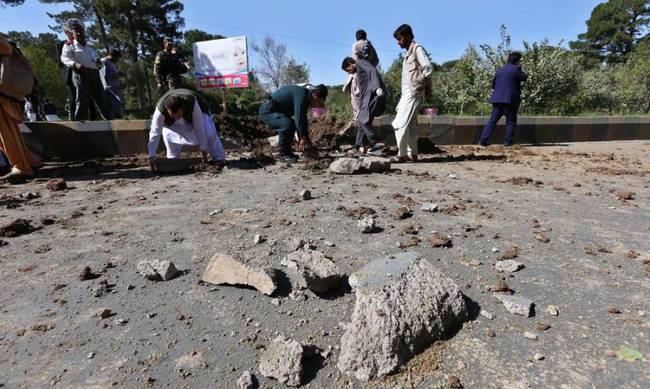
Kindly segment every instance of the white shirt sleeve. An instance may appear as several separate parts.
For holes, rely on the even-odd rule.
[[[107,67],[103,60],[102,62],[102,66],[99,71],[100,77],[101,82],[104,89],[106,89],[108,85],[106,79],[106,77]]]
[[[416,58],[422,70],[424,76],[427,77],[432,74],[433,68],[429,58],[424,48],[420,46],[416,51]]]
[[[192,115],[192,121],[193,127],[195,131],[199,145],[200,151],[208,152],[209,148],[207,142],[207,138],[206,131],[203,119],[203,114],[197,101],[196,98]]]
[[[74,67],[75,62],[72,56],[73,50],[73,45],[71,44],[64,44],[60,58],[62,63],[66,66],[71,68]]]
[[[164,125],[164,117],[161,111],[156,108],[152,119],[149,137],[148,150],[149,157],[155,156],[157,151],[160,139],[162,135],[162,129]]]

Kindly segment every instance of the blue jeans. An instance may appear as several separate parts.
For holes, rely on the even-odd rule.
[[[514,140],[515,130],[517,122],[517,116],[518,104],[508,104],[494,103],[491,116],[484,128],[481,137],[481,142],[487,142],[491,134],[500,118],[505,115],[506,119],[506,125],[505,144],[512,144]]]

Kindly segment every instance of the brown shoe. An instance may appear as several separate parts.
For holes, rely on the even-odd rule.
[[[412,162],[418,162],[419,158],[418,159],[418,155],[412,155],[409,157]]]

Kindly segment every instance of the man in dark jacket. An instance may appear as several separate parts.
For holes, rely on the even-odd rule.
[[[480,142],[481,146],[487,146],[490,135],[500,118],[505,115],[506,119],[506,132],[504,146],[510,146],[513,144],[518,110],[521,98],[521,82],[527,81],[528,75],[522,71],[520,63],[522,55],[518,52],[511,52],[508,57],[508,63],[502,67],[498,69],[492,83],[494,92],[488,101],[493,104],[493,110],[490,118],[483,129]]]
[[[358,107],[357,121],[359,126],[357,131],[356,144],[362,154],[368,151],[372,153],[380,153],[384,146],[380,141],[379,136],[373,131],[372,124],[375,117],[383,114],[385,107],[384,83],[377,68],[368,61],[362,58],[356,60],[350,57],[346,57],[342,63],[342,69],[351,75],[356,74],[353,81],[355,84],[352,89],[352,93],[357,93]]]
[[[321,84],[309,89],[305,87],[294,85],[287,85],[277,90],[262,103],[259,110],[260,119],[279,134],[279,161],[289,163],[295,163],[298,158],[292,151],[292,142],[297,131],[298,137],[298,151],[302,152],[313,147],[309,136],[307,115],[309,107],[323,107],[328,94],[327,88]]]
[[[172,37],[164,37],[164,49],[156,54],[154,65],[154,75],[156,78],[158,89],[163,93],[168,90],[180,87],[181,79],[181,74],[187,73],[188,69],[187,64],[183,64],[177,53]]]

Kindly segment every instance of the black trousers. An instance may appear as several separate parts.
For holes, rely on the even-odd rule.
[[[88,119],[88,113],[91,106],[96,105],[105,120],[111,120],[113,117],[105,102],[105,93],[97,70],[93,69],[86,69],[82,71],[73,73],[73,81],[76,91],[76,102],[74,119],[77,121],[84,121]]]
[[[380,137],[374,132],[372,123],[375,117],[370,116],[368,122],[363,123],[359,123],[357,130],[356,142],[356,146],[361,147],[368,145],[373,146],[377,143],[381,141]]]
[[[271,102],[267,100],[261,104],[259,111],[259,116],[262,121],[278,133],[279,137],[279,145],[280,153],[284,155],[291,154],[292,152],[292,143],[295,136],[296,127],[293,119],[280,112],[273,112],[271,109]]]

